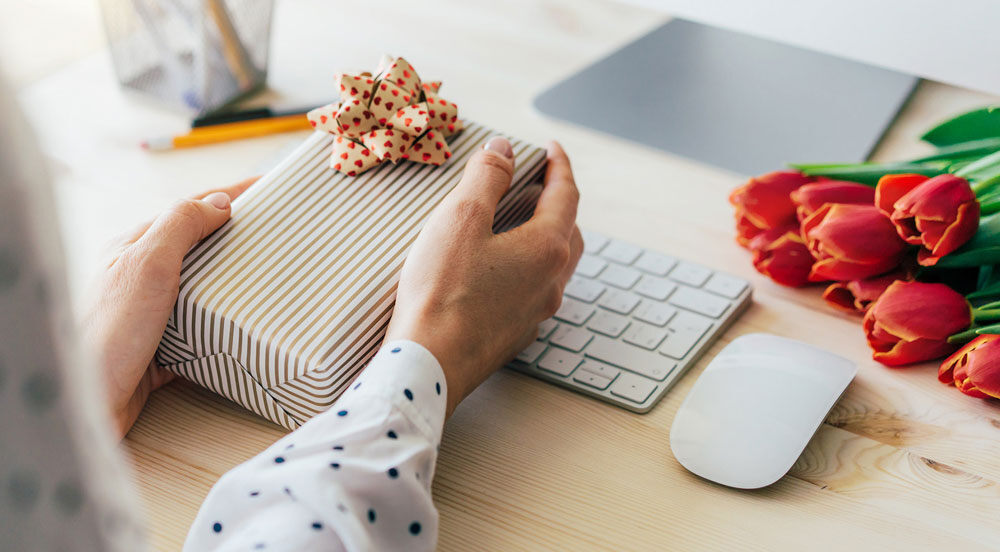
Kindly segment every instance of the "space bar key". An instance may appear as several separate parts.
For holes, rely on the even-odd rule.
[[[605,337],[596,335],[584,351],[585,355],[639,374],[662,381],[673,367],[672,363],[660,355],[640,348]]]

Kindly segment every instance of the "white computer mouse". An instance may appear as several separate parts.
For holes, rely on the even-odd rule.
[[[698,379],[676,413],[670,433],[670,443],[674,456],[686,469],[704,478],[727,486],[744,489],[760,488],[776,482],[791,468],[817,429],[857,372],[856,365],[845,358],[795,340],[767,334],[748,334],[735,339],[714,358]]]

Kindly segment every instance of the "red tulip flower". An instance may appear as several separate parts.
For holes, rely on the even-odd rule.
[[[746,248],[751,240],[759,234],[771,229],[784,227],[795,222],[795,206],[788,195],[802,185],[814,180],[796,171],[777,171],[750,179],[747,183],[730,193],[729,201],[734,206],[737,223],[737,241]]]
[[[1000,398],[1000,335],[987,334],[978,336],[946,359],[942,364],[939,370],[939,380],[947,384],[953,383],[962,392],[968,395],[979,398]]]
[[[972,320],[971,306],[962,295],[943,284],[896,281],[890,285],[865,314],[863,324],[869,345],[873,351],[873,359],[889,366],[899,366],[941,357],[954,351],[956,347],[947,341],[948,337],[969,327]]]
[[[876,204],[883,213],[890,217],[899,234],[907,243],[924,246],[918,254],[918,261],[921,265],[930,266],[968,241],[976,233],[979,223],[980,207],[975,194],[966,180],[949,174],[928,178],[921,175],[905,174],[901,175],[886,175],[879,180],[876,193]]]
[[[836,282],[827,287],[823,294],[823,299],[836,308],[863,315],[869,308],[885,291],[892,283],[898,280],[910,280],[903,272],[897,271],[886,275],[866,279]]]
[[[813,183],[805,184],[790,194],[792,201],[796,204],[798,220],[803,221],[810,215],[827,203],[854,204],[861,204],[870,205],[874,204],[875,194],[875,188],[854,182],[833,180],[822,180]]]
[[[817,259],[810,274],[810,280],[815,282],[831,280],[844,281],[865,279],[885,273],[897,267],[905,255],[907,246],[897,234],[892,222],[873,205],[858,205],[826,203],[802,222],[802,236],[813,256]]]
[[[781,228],[772,229],[758,235],[750,242],[749,247],[753,253],[753,264],[756,270],[782,285],[793,287],[799,287],[809,283],[808,277],[814,260],[803,240],[796,226],[792,225]]]

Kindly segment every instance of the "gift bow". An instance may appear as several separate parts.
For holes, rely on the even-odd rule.
[[[385,161],[396,162],[403,159],[439,166],[452,155],[446,139],[463,129],[456,105],[437,96],[441,82],[421,82],[415,70],[405,59],[383,56],[375,76],[365,73],[358,75],[339,74],[337,78],[341,100],[310,111],[307,116],[313,127],[335,135],[331,158],[331,167],[349,176],[355,176]]]

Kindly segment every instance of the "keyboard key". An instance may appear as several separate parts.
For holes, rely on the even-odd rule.
[[[589,320],[587,327],[592,330],[606,335],[612,337],[618,337],[628,326],[630,322],[627,317],[601,309]]]
[[[615,366],[662,381],[674,368],[675,364],[666,360],[663,356],[629,344],[602,336],[596,334],[584,352],[587,357],[594,358]]]
[[[619,265],[612,264],[603,271],[600,276],[600,280],[607,283],[623,289],[630,289],[639,280],[641,273],[634,269]]]
[[[572,380],[600,390],[604,390],[611,384],[612,380],[587,371],[577,370]]]
[[[725,312],[729,305],[728,301],[717,296],[700,290],[686,287],[682,287],[671,295],[669,302],[674,305],[699,313],[716,318],[720,316]]]
[[[529,364],[533,363],[546,349],[547,344],[535,341],[517,355],[516,359],[522,362]]]
[[[615,395],[639,404],[643,403],[657,388],[657,385],[647,379],[631,374],[622,374],[614,383],[611,388],[610,392]]]
[[[595,309],[593,306],[565,296],[559,309],[555,314],[554,317],[560,320],[576,325],[581,325],[594,313]]]
[[[564,291],[565,294],[588,303],[591,303],[597,299],[606,288],[606,286],[596,281],[583,278],[578,278],[574,277],[568,283]]]
[[[704,289],[713,293],[732,299],[736,299],[743,291],[747,287],[748,283],[744,280],[717,273],[710,278],[708,282],[704,285]]]
[[[661,303],[643,299],[632,315],[637,319],[658,326],[663,326],[678,312],[676,308]]]
[[[601,256],[621,264],[630,265],[639,257],[642,252],[641,248],[635,245],[614,240],[613,240],[600,252]]]
[[[562,376],[567,376],[571,374],[583,360],[581,356],[572,353],[558,348],[550,348],[541,359],[538,363],[538,368]]]
[[[584,252],[590,254],[596,254],[608,243],[609,239],[601,235],[585,230],[581,230],[581,234],[584,241]]]
[[[551,334],[559,325],[555,320],[551,319],[547,319],[539,324],[539,331],[537,339],[540,340],[544,340],[548,338]]]
[[[677,289],[677,284],[669,281],[665,279],[653,276],[643,275],[633,290],[636,292],[659,301],[663,301],[672,293]]]
[[[665,329],[656,327],[640,322],[634,322],[624,334],[623,341],[645,348],[654,352],[669,332]]]
[[[701,287],[711,275],[712,271],[704,267],[699,266],[684,262],[680,262],[671,272],[669,276],[673,280],[695,287]]]
[[[575,352],[581,351],[592,338],[592,334],[585,329],[567,325],[564,325],[557,329],[550,340],[551,344],[556,345]]]
[[[621,372],[619,369],[602,362],[591,359],[585,359],[584,363],[579,368],[579,370],[593,373],[612,380],[618,376]]]
[[[634,264],[635,267],[648,273],[658,276],[666,276],[671,269],[676,265],[677,261],[671,257],[647,251],[646,250]]]
[[[708,330],[712,328],[712,324],[710,320],[697,314],[681,311],[671,320],[668,326],[670,333],[660,349],[660,353],[676,359],[682,359]]]
[[[594,278],[609,264],[604,259],[583,253],[575,269],[575,274],[588,278]]]
[[[633,293],[616,289],[609,288],[601,297],[598,303],[601,306],[621,314],[629,314],[636,306],[641,299]]]

